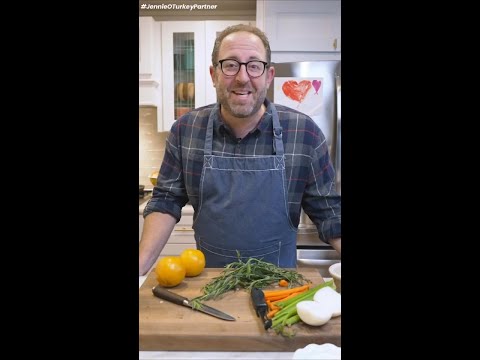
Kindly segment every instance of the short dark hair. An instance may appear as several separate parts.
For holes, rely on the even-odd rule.
[[[267,38],[266,34],[256,27],[254,26],[243,24],[238,24],[226,28],[218,35],[215,41],[214,46],[212,53],[212,65],[216,66],[218,62],[218,56],[219,50],[221,43],[226,36],[233,33],[242,31],[252,33],[260,38],[265,48],[266,52],[266,60],[269,65],[271,61],[271,51],[268,38]]]

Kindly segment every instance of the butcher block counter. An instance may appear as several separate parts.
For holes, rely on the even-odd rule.
[[[225,321],[155,297],[152,292],[152,288],[158,284],[154,272],[150,272],[139,289],[139,348],[140,352],[169,351],[183,351],[258,352],[292,352],[309,344],[314,343],[318,344],[331,343],[341,347],[341,317],[332,318],[328,323],[322,326],[315,327],[302,323],[297,323],[290,328],[296,332],[295,337],[289,338],[277,334],[271,329],[267,331],[263,328],[262,322],[257,316],[251,302],[250,295],[246,290],[230,291],[220,299],[206,301],[205,303],[234,317],[237,321]],[[179,285],[168,290],[191,299],[201,294],[201,288],[213,278],[219,275],[223,269],[219,268],[206,268],[198,277],[188,277]],[[309,279],[315,285],[325,282],[315,268],[298,268],[297,270]]]

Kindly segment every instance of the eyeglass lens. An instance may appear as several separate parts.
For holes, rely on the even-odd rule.
[[[228,76],[232,76],[237,74],[240,70],[241,65],[245,65],[248,74],[253,77],[257,77],[263,74],[265,68],[265,64],[260,61],[250,61],[246,63],[241,63],[232,59],[229,59],[221,61],[221,68],[224,74]]]

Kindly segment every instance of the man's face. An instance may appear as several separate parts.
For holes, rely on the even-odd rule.
[[[261,76],[256,78],[251,78],[246,71],[246,67],[242,65],[238,74],[233,76],[227,76],[223,74],[219,64],[216,68],[210,67],[210,73],[217,93],[217,97],[222,109],[222,114],[226,113],[238,118],[247,118],[259,113],[261,107],[266,96],[267,90],[274,76],[274,71],[273,67],[267,68]],[[247,62],[251,60],[255,60],[266,61],[266,51],[262,42],[257,36],[248,32],[235,32],[224,38],[219,49],[219,53],[218,60],[229,59],[234,59],[240,62]]]

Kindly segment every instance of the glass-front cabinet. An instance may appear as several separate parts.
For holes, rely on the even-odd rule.
[[[175,120],[185,113],[197,107],[205,105],[205,86],[208,73],[208,68],[205,62],[205,21],[182,21],[178,22],[162,22],[162,58],[163,76],[162,80],[163,106],[163,121],[162,128],[168,131]]]

